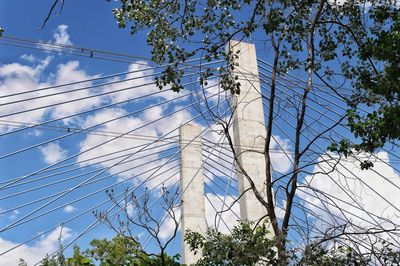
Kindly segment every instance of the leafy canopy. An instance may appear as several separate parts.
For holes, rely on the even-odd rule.
[[[62,247],[60,252],[54,256],[51,257],[47,256],[41,261],[41,266],[93,266],[97,265],[104,266],[114,266],[118,265],[125,266],[176,266],[180,265],[177,261],[179,260],[179,256],[170,257],[165,254],[164,265],[163,265],[159,256],[145,254],[144,252],[139,249],[137,242],[129,238],[119,235],[110,240],[104,239],[95,239],[90,242],[91,247],[82,253],[78,246],[74,246],[73,252],[73,256],[69,258],[65,258],[63,254]],[[21,258],[20,265],[27,265]]]
[[[174,91],[182,90],[181,79],[185,71],[178,67],[192,57],[201,55],[205,61],[222,58],[227,61],[229,70],[236,67],[232,62],[233,55],[224,48],[231,39],[243,40],[253,37],[263,42],[269,47],[273,41],[278,48],[275,52],[279,54],[279,73],[283,75],[290,70],[312,71],[323,84],[339,95],[339,87],[351,88],[352,97],[346,100],[349,105],[348,112],[348,124],[358,139],[357,145],[352,144],[346,139],[331,146],[329,150],[350,155],[354,150],[373,152],[389,141],[398,141],[400,137],[400,110],[399,106],[400,62],[400,15],[399,6],[395,0],[307,1],[281,0],[277,1],[221,0],[187,0],[183,1],[163,0],[121,0],[121,7],[112,10],[120,28],[129,26],[133,35],[142,30],[147,31],[147,42],[152,48],[152,59],[156,62],[169,64],[158,81],[160,89],[169,84]],[[219,69],[222,87],[235,93],[240,92],[240,85],[223,69]],[[311,41],[314,43],[313,56],[315,60],[310,63],[307,48]],[[314,28],[311,27],[315,14],[323,1],[323,8]],[[199,82],[205,85],[207,78],[216,74],[206,70]],[[366,111],[359,112],[359,105],[366,106]],[[315,30],[315,37],[311,40],[308,35]],[[372,166],[367,163],[362,166],[366,168]],[[331,84],[342,84],[334,88]]]
[[[204,236],[197,232],[187,231],[185,236],[185,240],[189,245],[191,250],[195,252],[202,251],[202,258],[198,261],[196,265],[203,266],[235,265],[252,266],[261,261],[265,262],[268,265],[274,265],[277,263],[276,259],[276,255],[275,241],[270,239],[271,235],[269,231],[266,228],[265,224],[253,230],[251,224],[247,223],[241,223],[235,227],[230,234],[224,234],[213,229],[208,229],[206,235]]]

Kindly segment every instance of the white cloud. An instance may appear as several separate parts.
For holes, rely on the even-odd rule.
[[[88,110],[92,109],[108,101],[107,95],[103,97],[93,97],[86,100],[82,100],[76,101],[71,104],[62,104],[51,108],[51,116],[54,118],[59,118],[71,115]],[[78,61],[70,61],[66,63],[58,65],[56,74],[55,72],[53,83],[57,85],[75,82],[90,79],[97,77],[89,75],[84,71],[78,68],[80,65]],[[52,103],[61,103],[67,100],[87,98],[92,95],[97,94],[102,91],[92,89],[94,90],[84,89],[86,90],[81,90],[58,95],[47,98],[46,99]],[[90,81],[85,83],[66,86],[45,92],[45,94],[54,93],[59,93],[84,87],[89,87],[94,84]],[[62,121],[65,123],[71,123],[80,121],[77,117],[65,120]]]
[[[131,88],[131,89],[118,92],[114,93],[109,96],[112,102],[120,102],[150,94],[152,96],[147,96],[146,99],[170,100],[182,95],[169,89],[167,85],[161,92],[158,87],[153,84],[155,81],[153,74],[155,73],[154,70],[148,70],[152,67],[147,62],[143,61],[138,61],[135,63],[130,65],[128,69],[128,73],[123,77],[115,77],[109,80],[109,82],[116,82],[116,83],[108,85],[104,90],[107,91],[115,91],[119,89],[126,88]],[[124,82],[117,82],[122,80]]]
[[[161,226],[161,228],[159,236],[163,241],[167,240],[172,236],[174,231],[176,227],[174,220],[168,215],[167,217],[167,213],[165,213],[163,219],[165,219],[165,220]],[[176,219],[179,221],[181,216],[181,209],[177,207],[173,209],[175,210],[174,211]],[[181,230],[181,226],[179,223],[178,230],[179,231]]]
[[[68,205],[64,207],[63,211],[67,213],[71,213],[77,210],[77,208],[71,205]]]
[[[52,44],[57,45],[67,46],[72,45],[72,43],[70,39],[70,36],[67,30],[68,30],[68,26],[63,24],[57,27],[53,34],[52,39],[46,43],[43,42],[38,44],[37,47],[48,51],[59,51],[65,50],[65,49],[52,46]]]
[[[236,200],[234,197],[228,195],[225,199],[224,203],[224,195],[218,195],[207,193],[207,196],[210,201],[208,201],[204,196],[205,204],[205,213],[206,223],[208,227],[217,228],[219,232],[225,233],[229,233],[232,228],[238,223],[238,217],[240,217],[239,210],[239,202],[232,203]],[[165,240],[172,236],[175,226],[173,219],[168,216],[162,225],[161,229],[160,238]],[[174,210],[177,218],[179,219],[181,216],[181,208],[175,208]],[[216,217],[216,210],[221,213],[221,219],[219,213]],[[177,231],[181,231],[181,226],[179,226]],[[229,206],[231,208],[228,210]],[[164,218],[166,215],[164,213]]]
[[[70,228],[64,227],[63,228],[59,227],[45,236],[41,238],[37,241],[31,245],[24,244],[17,248],[1,256],[0,257],[0,265],[18,265],[19,258],[23,258],[29,265],[33,265],[38,262],[46,256],[46,254],[50,254],[55,251],[59,248],[59,244],[63,242],[72,236],[72,232]],[[0,253],[12,248],[19,244],[2,238],[0,238]]]
[[[159,121],[154,122],[158,117],[165,116],[164,109],[154,107],[155,113],[152,108],[144,112],[142,116],[127,116],[127,111],[120,108],[110,108],[87,118],[84,123],[85,127],[98,124],[117,117],[126,116],[115,121],[106,124],[98,128],[103,131],[124,133],[132,131],[137,137],[127,135],[125,138],[119,138],[100,146],[99,145],[116,137],[110,136],[88,135],[80,144],[80,152],[93,148],[91,147],[99,146],[95,149],[79,156],[79,161],[102,155],[107,155],[111,153],[119,153],[112,156],[130,156],[123,164],[115,165],[124,158],[112,159],[102,161],[108,157],[103,157],[101,162],[96,166],[110,168],[108,172],[119,176],[120,180],[129,179],[136,184],[141,181],[147,180],[145,186],[152,188],[159,186],[162,182],[166,186],[172,185],[179,179],[179,175],[176,174],[177,168],[165,171],[173,166],[177,166],[177,162],[171,163],[159,169],[154,169],[168,162],[167,158],[162,159],[160,153],[171,147],[173,144],[160,147],[160,143],[153,143],[155,139],[172,131],[176,131],[169,136],[177,135],[178,128],[181,123],[188,120],[193,116],[187,111],[183,111],[170,115]],[[153,160],[155,163],[146,164]],[[92,161],[83,164],[96,162]],[[166,144],[165,142],[161,142],[161,144]],[[179,109],[178,105],[175,109]]]
[[[39,148],[39,149],[43,157],[44,162],[50,165],[62,160],[66,158],[67,156],[67,151],[61,147],[58,143],[51,143]]]
[[[0,113],[8,114],[49,105],[53,106],[21,114],[9,116],[5,119],[17,122],[39,123],[44,120],[62,118],[106,104],[127,100],[132,98],[159,91],[154,85],[145,86],[125,92],[121,92],[92,98],[88,100],[77,101],[70,104],[59,104],[76,98],[87,98],[95,94],[114,91],[121,88],[126,88],[153,82],[153,78],[143,78],[143,76],[153,72],[143,70],[147,67],[133,64],[128,69],[137,72],[124,76],[121,80],[134,77],[140,77],[140,79],[96,88],[71,92],[66,91],[84,87],[89,87],[96,83],[88,82],[39,91],[1,99],[0,104],[29,99],[29,101],[5,105],[0,107]],[[14,63],[0,66],[0,96],[16,93],[22,93],[41,88],[95,78],[81,69],[78,61],[71,61],[58,65],[55,73],[43,73],[53,58],[47,57],[46,59],[33,66]],[[105,125],[96,129],[117,132],[124,132],[151,122],[181,106],[165,105],[165,108],[159,107],[150,108],[141,114],[126,117]],[[148,136],[157,137],[178,128],[181,123],[193,118],[188,110],[175,113],[134,133]],[[109,108],[96,113],[86,118],[82,117],[65,118],[62,122],[69,125],[79,123],[79,127],[88,127],[127,114],[127,110],[120,108]],[[92,152],[80,157],[80,159],[103,155],[130,147],[150,143],[153,139],[134,139],[123,138],[98,148]],[[53,163],[65,157],[66,153],[56,143],[40,149],[45,161],[49,163]],[[99,136],[89,135],[81,144],[81,150],[88,149],[107,140],[110,136]],[[148,160],[153,160],[160,157],[156,154],[146,158],[137,160],[135,164],[128,164],[112,169],[110,173],[115,173],[144,163]],[[167,91],[158,96],[146,97],[146,100],[153,100],[157,102],[164,101],[168,98],[175,97],[179,94]],[[122,178],[128,178],[140,172],[149,171],[150,164],[118,176]],[[161,177],[153,180],[147,185],[152,186],[157,185],[172,172],[167,172]],[[11,131],[13,126],[0,126],[0,132]],[[98,167],[110,166],[116,162],[111,160]],[[62,26],[57,36],[61,37],[66,28]],[[37,98],[55,93],[59,95],[42,98]],[[174,183],[177,179],[177,175],[170,180]],[[159,165],[167,161],[160,160]],[[143,156],[151,152],[139,154]],[[144,101],[137,101],[134,103],[141,103]],[[157,151],[157,148],[151,151]]]
[[[59,25],[53,35],[54,43],[62,45],[72,45],[72,43],[70,40],[70,36],[67,31],[68,27],[69,26],[65,25],[61,24],[63,25]]]
[[[7,64],[0,66],[0,96],[3,96],[18,93],[24,93],[41,87],[40,80],[42,77],[42,73],[48,66],[52,59],[51,57],[47,57],[36,65],[31,67],[31,66],[24,65],[17,63]],[[41,104],[43,105],[43,101],[35,100],[31,99],[39,95],[36,91],[35,93],[31,93],[4,98],[0,99],[0,104],[8,104],[0,107],[0,113],[4,115],[33,108]],[[45,108],[34,111],[17,115],[13,115],[2,118],[12,121],[36,123],[41,121],[46,112]],[[0,132],[11,130],[14,127],[0,126]],[[30,99],[29,104],[22,102],[10,104],[15,101],[23,100],[24,99]]]
[[[292,163],[293,157],[291,152],[290,151],[291,147],[290,146],[290,140],[288,139],[284,139],[277,135],[274,135],[272,139],[271,138],[270,153],[271,163],[274,170],[280,172],[280,173],[284,173],[288,172],[291,168],[293,164]]]
[[[361,163],[355,158],[350,158],[341,160],[341,164],[337,165],[335,170],[328,175],[322,174],[317,174],[313,176],[307,176],[304,183],[308,183],[315,188],[327,194],[326,199],[323,195],[319,194],[323,201],[328,203],[323,204],[314,194],[311,189],[303,189],[312,195],[299,191],[298,196],[309,202],[304,202],[305,206],[311,209],[317,215],[326,221],[332,222],[331,218],[324,210],[326,205],[330,212],[363,228],[379,228],[381,226],[385,228],[392,228],[390,221],[396,224],[400,224],[400,218],[397,211],[393,206],[400,207],[400,197],[397,197],[399,190],[395,187],[400,185],[400,176],[395,170],[384,162],[390,163],[387,152],[380,152],[375,155],[380,159],[371,158],[374,164],[373,170],[361,170],[359,164]],[[319,157],[319,164],[320,168],[316,166],[314,171],[324,171],[329,172],[332,168],[333,162],[328,163],[326,160],[337,159],[337,155],[327,154]],[[326,224],[320,221],[316,221],[319,228],[327,228]],[[343,224],[344,220],[336,219],[337,224]],[[359,159],[365,158],[365,155],[359,155]],[[333,201],[334,205],[326,204]],[[329,194],[337,198],[330,197],[329,201]],[[393,184],[388,181],[389,179]],[[379,196],[380,194],[384,199]]]
[[[14,209],[9,217],[9,219],[13,220],[16,219],[19,214],[20,213],[18,209],[15,210]]]
[[[27,61],[28,62],[32,63],[38,61],[39,59],[34,56],[35,55],[29,54],[23,54],[20,58]]]
[[[34,66],[30,66],[17,63],[7,64],[0,66],[0,96],[4,96],[12,94],[21,93],[17,95],[0,99],[0,104],[6,104],[0,107],[0,113],[4,115],[9,114],[9,116],[2,118],[8,121],[38,123],[49,117],[55,119],[71,115],[97,107],[102,104],[110,102],[110,98],[106,95],[83,100],[76,101],[72,104],[60,104],[69,100],[86,98],[103,91],[100,89],[90,89],[68,92],[67,91],[74,89],[91,86],[94,82],[88,82],[33,92],[30,91],[55,85],[61,85],[67,83],[85,80],[97,77],[89,75],[81,69],[78,61],[70,61],[64,64],[59,64],[55,73],[45,73],[45,71],[52,60],[52,57],[47,57]],[[81,120],[76,117],[62,120],[66,124],[70,124]],[[11,131],[14,127],[10,126],[0,126],[0,132]],[[14,115],[14,113],[34,109],[37,110]],[[50,94],[59,94],[49,97],[43,97]],[[46,108],[41,108],[44,106],[51,106]]]
[[[219,232],[225,233],[229,233],[232,228],[236,225],[240,216],[239,203],[235,202],[236,198],[228,195],[226,197],[224,201],[224,195],[218,195],[207,193],[207,196],[209,200],[205,199],[206,220],[209,227],[217,228]],[[221,215],[217,214],[216,210],[221,213]],[[231,207],[229,211],[229,207]]]

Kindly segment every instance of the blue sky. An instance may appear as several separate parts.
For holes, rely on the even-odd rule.
[[[172,185],[177,181],[176,132],[172,135],[176,141],[164,147],[149,144],[153,139],[176,129],[180,124],[194,117],[194,111],[184,107],[190,105],[193,99],[185,98],[174,100],[178,95],[169,91],[120,105],[49,124],[47,128],[27,130],[15,133],[9,133],[16,129],[3,123],[38,123],[63,117],[159,91],[152,84],[132,90],[74,102],[66,105],[56,105],[63,101],[99,94],[152,82],[151,78],[137,79],[154,71],[139,71],[151,67],[151,63],[143,61],[131,64],[64,54],[57,51],[24,48],[2,45],[0,55],[3,95],[72,82],[128,71],[136,73],[117,76],[106,80],[114,84],[91,90],[84,90],[64,96],[61,89],[8,98],[8,100],[23,100],[27,97],[42,97],[47,93],[58,93],[58,96],[2,106],[3,119],[1,146],[2,154],[8,154],[34,145],[36,147],[2,159],[0,163],[3,181],[17,178],[21,184],[3,190],[2,197],[0,225],[4,228],[27,215],[35,219],[1,233],[1,252],[22,244],[18,249],[1,257],[0,265],[15,263],[21,256],[29,263],[34,263],[46,254],[58,249],[60,235],[64,245],[76,237],[96,219],[91,211],[60,228],[57,225],[107,199],[104,188],[120,183],[115,192],[120,193],[125,187],[137,185],[162,165],[167,165],[159,171],[162,175],[138,188],[135,192],[140,196],[146,186],[152,189],[151,200],[159,198],[160,184]],[[1,4],[1,25],[6,31],[4,35],[43,41],[43,46],[37,45],[32,47],[41,49],[49,42],[131,54],[140,57],[149,57],[149,50],[142,35],[135,37],[130,35],[128,30],[119,30],[110,12],[115,3],[99,3],[94,6],[88,2],[77,5],[67,2],[60,16],[53,16],[43,30],[39,30],[51,2],[14,1]],[[144,154],[143,158],[133,156],[131,162],[102,173],[101,169],[109,167],[121,159],[121,151],[142,144],[154,149]],[[84,250],[92,238],[112,237],[114,233],[105,226],[100,225],[76,241]],[[102,131],[102,136],[94,134],[71,134],[67,137],[60,137],[68,133],[68,129],[89,127],[120,116],[117,121],[95,128]],[[152,138],[130,140],[129,136],[90,151],[94,145],[108,141],[116,135],[135,129],[133,133]],[[68,193],[53,202],[46,196],[63,192],[82,182],[85,178],[100,179],[95,183]],[[39,177],[31,174],[55,164],[61,160],[66,162],[56,166],[82,162],[73,166],[61,168],[39,175],[40,180],[23,183]],[[56,103],[54,108],[43,108],[36,112],[28,112],[15,116],[4,116],[22,110]],[[109,153],[115,153],[120,156],[112,162],[109,156],[98,160],[98,166],[90,166],[95,162],[86,160]],[[66,90],[99,84],[101,80],[67,87]],[[163,237],[167,237],[172,229],[167,218]],[[172,247],[171,253],[180,252],[180,239]],[[164,214],[155,204],[155,215],[161,219]],[[106,210],[111,204],[107,203],[92,210]],[[161,117],[165,118],[146,127],[140,127]],[[196,76],[189,77],[184,81],[194,83]],[[79,201],[75,200],[92,193],[92,197]],[[137,234],[146,240],[147,235],[139,230]],[[77,157],[69,158],[85,150],[89,151]],[[168,157],[174,154],[176,159],[169,163]],[[128,78],[135,79],[130,82],[118,82]],[[140,110],[153,105],[159,105],[145,111]],[[36,213],[47,201],[51,203]],[[171,182],[166,179],[175,173]],[[81,170],[71,171],[75,167],[81,167]],[[39,235],[28,243],[24,241]],[[143,166],[148,160],[154,163]],[[148,248],[154,249],[151,242]],[[131,178],[141,174],[140,178]],[[66,178],[67,181],[56,183]],[[43,198],[39,203],[34,201]],[[65,254],[70,254],[70,248]]]
[[[136,61],[131,64],[64,54],[59,52],[8,46],[3,43],[0,48],[0,96],[88,79],[94,79],[107,75],[129,71],[134,73],[49,90],[44,93],[35,93],[8,98],[15,101],[31,97],[41,97],[49,93],[58,93],[87,86],[94,86],[103,82],[113,83],[106,86],[27,101],[0,107],[0,135],[0,149],[3,156],[34,145],[32,149],[0,159],[0,187],[13,178],[29,181],[37,177],[31,174],[64,160],[60,165],[66,166],[53,175],[50,171],[36,176],[48,178],[5,189],[0,192],[0,211],[5,212],[0,218],[0,227],[4,228],[24,217],[50,199],[24,207],[18,206],[74,187],[89,177],[100,181],[68,193],[42,209],[38,213],[60,207],[55,211],[22,225],[0,233],[0,252],[21,244],[20,248],[0,258],[0,265],[7,265],[22,257],[33,264],[45,254],[54,251],[58,246],[59,236],[65,244],[80,234],[95,218],[91,212],[61,227],[56,228],[27,243],[25,241],[88,209],[107,199],[105,192],[101,191],[86,199],[69,204],[76,199],[121,182],[118,192],[125,187],[137,185],[151,175],[153,168],[165,164],[176,168],[139,187],[137,194],[143,193],[144,187],[155,188],[150,197],[156,200],[159,196],[159,184],[163,182],[170,187],[179,179],[177,162],[168,163],[177,150],[177,131],[173,131],[174,142],[165,146],[149,144],[155,139],[177,128],[181,124],[196,117],[196,107],[185,108],[198,98],[187,98],[172,100],[180,95],[167,91],[135,100],[131,99],[159,91],[151,85],[112,94],[105,93],[152,82],[151,78],[142,77],[158,70],[144,70],[151,67],[151,63],[141,60]],[[116,2],[94,1],[67,1],[61,14],[52,16],[43,30],[39,30],[52,1],[0,1],[0,26],[5,29],[5,36],[41,40],[44,46],[49,42],[128,54],[146,58],[151,57],[143,33],[132,37],[128,29],[118,29],[111,11]],[[390,165],[398,166],[399,160],[389,153],[379,152],[375,168],[393,183],[384,180],[374,171],[359,171],[356,166],[357,160],[344,161],[341,170],[331,174],[329,179],[324,176],[305,176],[302,182],[313,182],[314,186],[337,196],[350,203],[337,203],[341,207],[361,216],[369,222],[371,218],[357,208],[358,202],[374,214],[392,218],[396,211],[359,182],[354,177],[361,177],[381,194],[388,195],[388,201],[400,207],[399,199],[394,196],[400,183],[399,174]],[[283,112],[276,125],[274,147],[278,151],[272,156],[274,168],[283,174],[290,170],[291,163],[282,150],[289,154],[293,147],[291,140],[293,117]],[[341,104],[330,95],[321,93],[311,105],[310,122],[318,129],[332,122],[326,116],[335,117],[344,110],[337,107]],[[213,181],[207,181],[206,192],[209,198],[218,209],[223,205],[215,194],[224,197],[223,189],[229,181],[227,177],[215,172],[206,172]],[[134,147],[131,151],[139,151],[138,145],[147,145],[155,149],[128,158],[134,160],[122,166],[112,167],[121,158],[107,157],[93,166],[86,160]],[[9,124],[21,126],[25,123],[40,123],[87,111],[116,103],[112,108],[103,109],[49,124],[47,128],[32,129],[5,135],[16,129]],[[92,238],[110,237],[115,234],[102,224],[78,239],[77,243],[84,249]],[[314,197],[304,193],[300,194],[308,203],[297,201],[329,220],[329,214],[317,212],[323,204]],[[117,117],[121,119],[96,127],[96,134],[71,134],[67,137],[60,138],[76,129],[90,127]],[[220,160],[208,162],[207,168],[215,167],[225,174],[232,165]],[[8,117],[4,115],[27,109],[52,104],[56,106]],[[296,93],[282,79],[280,97],[284,98]],[[129,135],[92,150],[94,146],[111,140],[121,133],[134,133],[134,139]],[[343,192],[343,186],[353,191],[359,191],[357,204]],[[210,141],[218,141],[219,137],[208,129],[203,133]],[[83,97],[92,97],[88,100],[61,105],[57,103]],[[223,218],[232,224],[236,219],[235,214],[227,212]],[[213,221],[213,210],[206,200],[206,210],[208,219]],[[210,149],[204,154],[222,158],[221,152]],[[173,245],[171,253],[180,252],[180,238]],[[259,47],[259,57],[268,61],[267,52]],[[353,177],[351,182],[340,186],[343,176]],[[316,146],[323,147],[321,154],[329,143],[321,139]],[[45,188],[45,184],[71,178],[64,182]],[[316,154],[309,155],[312,161],[325,159]],[[167,219],[164,232],[171,232],[171,223]],[[195,83],[197,76],[185,78],[185,82]],[[160,218],[165,214],[155,207],[155,215]],[[195,121],[206,129],[206,123],[199,118]],[[312,137],[315,132],[306,130],[305,137]],[[321,167],[327,170],[331,167],[328,163],[321,163]],[[184,94],[197,89],[192,84]],[[112,203],[108,203],[96,210],[104,210]],[[318,172],[319,168],[309,167],[310,172]],[[305,215],[300,209],[294,212],[300,216]],[[117,103],[129,99],[133,101],[118,105]],[[340,134],[349,134],[346,130],[339,129]],[[141,231],[136,231],[145,240],[146,236]],[[331,209],[334,214],[341,215],[337,209]],[[226,202],[233,202],[233,197],[227,197]],[[83,154],[67,160],[78,152]],[[268,94],[267,83],[262,83]],[[216,93],[216,87],[211,87],[211,92]],[[143,165],[153,159],[155,163]],[[236,195],[234,189],[227,194]],[[166,117],[158,122],[151,123],[162,117]],[[36,187],[32,192],[21,193]],[[73,172],[73,167],[83,167]],[[316,217],[307,216],[314,222]],[[0,99],[1,105],[8,102]],[[118,153],[127,156],[127,151]],[[300,236],[294,233],[293,240]],[[331,160],[333,155],[325,154]],[[278,200],[278,206],[285,203]],[[164,181],[171,176],[172,181]],[[157,106],[141,111],[153,105]],[[231,185],[236,186],[235,180]]]

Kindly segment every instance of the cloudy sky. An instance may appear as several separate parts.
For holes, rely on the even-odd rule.
[[[22,257],[29,263],[35,263],[48,253],[54,252],[60,245],[74,240],[85,249],[92,238],[112,237],[113,233],[105,226],[90,227],[96,220],[92,212],[113,207],[104,190],[114,188],[117,196],[125,187],[136,188],[134,192],[140,196],[145,189],[150,190],[152,202],[159,199],[161,186],[174,187],[179,180],[178,126],[188,121],[201,126],[206,143],[203,151],[206,190],[205,206],[208,226],[218,225],[219,230],[226,233],[236,223],[239,212],[238,203],[234,204],[231,211],[224,212],[221,219],[215,219],[215,212],[235,203],[237,183],[229,152],[221,146],[213,147],[214,142],[222,141],[217,125],[209,125],[198,116],[201,96],[195,94],[197,75],[191,75],[184,80],[190,84],[180,95],[167,90],[159,91],[154,85],[154,76],[159,70],[143,58],[149,57],[149,49],[145,44],[144,35],[131,36],[127,30],[118,29],[110,11],[115,4],[101,1],[95,5],[86,0],[78,4],[68,0],[61,15],[54,15],[43,30],[38,30],[52,1],[22,1],[1,1],[0,6],[0,26],[5,28],[5,37],[13,37],[12,41],[0,39],[0,189],[0,253],[11,250],[0,257],[0,265],[13,265]],[[387,220],[398,221],[400,212],[391,205],[400,206],[398,191],[400,184],[400,175],[393,167],[399,167],[398,152],[376,154],[375,171],[359,171],[357,159],[341,161],[337,169],[327,176],[320,174],[304,174],[300,185],[308,185],[340,199],[336,204],[350,213],[345,216],[357,225],[388,224]],[[283,116],[274,134],[272,160],[277,176],[290,172],[293,146],[290,138],[292,118]],[[313,212],[305,216],[317,225],[323,220],[333,219],[325,211],[320,199],[304,186],[297,201]],[[322,162],[306,169],[311,173],[329,171],[332,166],[329,162],[338,158],[321,150],[307,159]],[[167,239],[173,230],[172,222],[159,207],[155,207],[154,215],[163,220],[162,238]],[[91,49],[130,54],[138,57],[119,60],[104,59],[101,52],[90,54]],[[217,80],[210,82],[207,97],[218,92]],[[15,38],[26,38],[40,43],[16,42]],[[329,206],[331,213],[342,215],[337,208]],[[180,252],[178,239],[171,252]],[[320,112],[313,110],[310,115],[316,120]],[[284,200],[277,198],[277,206],[284,206]],[[281,96],[287,96],[289,92],[282,88]],[[145,242],[148,236],[137,230]],[[219,111],[224,114],[226,106],[221,105]],[[346,193],[346,189],[356,195],[352,198]],[[210,105],[217,104],[217,98],[212,98]],[[74,51],[73,46],[88,48]],[[328,143],[319,142],[318,146],[325,147]],[[296,210],[295,214],[301,216],[302,210]],[[319,122],[327,122],[328,118],[321,118]],[[278,208],[278,217],[284,212]],[[293,234],[294,240],[301,235]]]

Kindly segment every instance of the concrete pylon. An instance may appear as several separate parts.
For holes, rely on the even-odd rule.
[[[202,165],[202,147],[200,134],[202,129],[198,126],[187,124],[180,127],[181,166],[180,173],[180,177],[182,192],[182,205],[181,209],[182,235],[183,236],[187,229],[204,234],[207,228],[205,214],[204,185],[204,181]],[[199,253],[195,254],[191,252],[188,245],[184,241],[182,236],[182,242],[183,252],[182,251],[183,262],[187,265],[195,264],[202,255]]]
[[[235,53],[239,51],[237,62],[239,66],[233,70],[233,74],[239,76],[240,88],[240,94],[234,96],[233,105],[235,107],[233,128],[236,151],[239,156],[238,160],[251,178],[260,194],[265,197],[265,171],[266,167],[264,155],[258,152],[263,152],[264,148],[266,134],[262,101],[255,47],[254,44],[245,43],[243,42],[231,41],[229,45],[231,50]],[[253,192],[249,190],[240,198],[240,213],[242,219],[255,222],[268,213],[265,207],[258,201]],[[248,179],[238,170],[238,189],[240,194],[244,193],[250,186]]]

